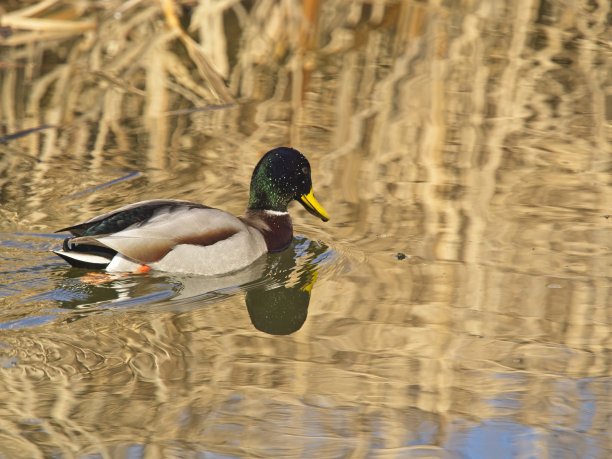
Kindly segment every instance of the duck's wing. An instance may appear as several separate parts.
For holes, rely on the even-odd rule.
[[[209,246],[229,238],[238,233],[247,231],[246,225],[236,217],[226,212],[188,201],[166,200],[153,200],[136,203],[96,217],[86,222],[63,229],[77,236],[68,240],[68,245],[76,250],[80,247],[98,246],[110,249],[129,258],[145,264],[158,262],[178,245]]]
[[[171,213],[175,210],[186,209],[210,209],[210,207],[194,202],[183,200],[165,200],[159,199],[142,201],[127,205],[97,216],[90,219],[85,222],[57,230],[56,233],[68,231],[75,236],[93,236],[103,234],[109,234],[121,231],[133,225],[141,225],[146,223],[159,212],[164,212]]]

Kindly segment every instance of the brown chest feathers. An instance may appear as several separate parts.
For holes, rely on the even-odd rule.
[[[267,248],[268,252],[278,252],[283,250],[288,247],[292,240],[293,232],[293,228],[291,219],[289,213],[282,213],[271,211],[249,209],[241,219],[247,224],[257,229],[263,235]]]

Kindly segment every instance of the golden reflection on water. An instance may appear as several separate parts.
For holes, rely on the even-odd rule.
[[[197,452],[243,457],[455,457],[607,457],[610,401],[612,189],[610,7],[604,2],[571,7],[550,0],[509,2],[315,2],[142,2],[99,5],[41,2],[39,11],[15,10],[1,17],[0,190],[1,269],[0,368],[0,454],[9,457],[77,456],[130,457],[196,457]],[[265,260],[268,272],[214,288],[170,276],[135,277],[93,287],[46,252],[61,242],[50,235],[53,230],[135,200],[157,197],[188,199],[242,213],[253,165],[268,148],[285,144],[301,149],[312,162],[314,191],[333,219],[324,225],[292,207],[296,232],[304,237],[287,260]],[[289,300],[295,307],[290,335],[264,328]]]

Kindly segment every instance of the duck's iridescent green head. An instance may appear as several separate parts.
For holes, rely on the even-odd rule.
[[[297,150],[285,147],[281,147],[270,151],[264,155],[255,168],[251,179],[250,194],[248,209],[272,210],[286,213],[289,202],[294,199],[300,202],[309,212],[325,221],[329,221],[329,216],[316,200],[313,193],[309,161]]]

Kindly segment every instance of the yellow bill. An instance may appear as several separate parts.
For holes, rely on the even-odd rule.
[[[317,201],[314,196],[312,188],[309,193],[301,196],[300,199],[301,204],[312,214],[320,218],[325,222],[329,220],[329,216],[327,213]]]

